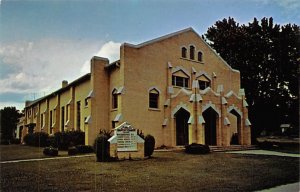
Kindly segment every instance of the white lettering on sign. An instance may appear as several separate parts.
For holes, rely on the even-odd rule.
[[[116,132],[117,136],[117,151],[137,151],[137,135],[136,131],[131,131],[125,130],[123,131],[118,131]]]

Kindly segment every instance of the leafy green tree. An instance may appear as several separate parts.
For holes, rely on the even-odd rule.
[[[18,110],[14,107],[3,107],[5,108],[0,110],[1,129],[1,141],[6,140],[10,140],[14,138],[14,131],[15,131],[17,126],[18,120],[21,116],[21,115]]]
[[[299,51],[299,26],[289,24],[282,26],[273,23],[273,18],[264,18],[259,22],[256,18],[247,25],[239,25],[234,19],[230,17],[221,21],[217,21],[214,26],[210,27],[205,35],[205,40],[234,68],[240,70],[241,74],[241,86],[246,89],[246,97],[249,104],[249,117],[253,124],[253,134],[254,138],[264,129],[268,131],[275,131],[279,128],[279,124],[288,122],[293,123],[297,128],[299,125],[299,61],[300,56]]]

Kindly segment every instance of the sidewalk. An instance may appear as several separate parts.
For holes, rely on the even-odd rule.
[[[298,182],[296,183],[288,184],[279,186],[272,188],[266,189],[259,191],[256,192],[299,192],[300,188],[300,183]]]
[[[267,155],[280,156],[291,157],[295,157],[300,158],[300,154],[294,154],[279,152],[274,151],[262,150],[247,150],[243,151],[230,151],[225,153],[231,153],[246,154],[263,155]]]

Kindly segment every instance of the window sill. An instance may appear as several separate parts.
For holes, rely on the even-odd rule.
[[[183,88],[187,90],[192,90],[192,88],[183,87],[179,86],[172,85],[174,89],[175,88],[182,89]]]
[[[148,108],[149,111],[162,111],[158,108]]]
[[[203,61],[199,61],[186,58],[181,57],[180,59],[188,61],[196,62],[197,63],[204,64],[204,62]]]
[[[119,110],[116,108],[115,109],[111,109],[111,112]]]

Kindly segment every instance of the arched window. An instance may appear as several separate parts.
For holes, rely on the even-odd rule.
[[[114,109],[118,108],[118,98],[117,89],[114,89],[112,93],[112,108]]]
[[[158,108],[159,100],[159,92],[155,89],[151,89],[149,92],[149,108]]]
[[[203,55],[201,51],[199,51],[198,54],[198,61],[202,62],[203,59],[202,56]]]
[[[198,76],[199,88],[201,90],[203,90],[207,88],[208,87],[210,87],[210,80],[203,75],[202,74],[199,78]]]
[[[184,46],[181,51],[181,54],[182,58],[186,58],[187,56],[187,50]]]
[[[191,45],[190,48],[190,59],[194,60],[195,58],[195,47]]]
[[[186,74],[181,70],[180,71],[176,71],[178,72],[172,74],[172,85],[175,86],[183,87],[188,88],[189,86],[189,76]]]

